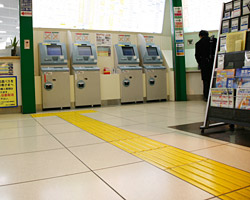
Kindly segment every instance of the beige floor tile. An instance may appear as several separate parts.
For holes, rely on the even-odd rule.
[[[128,119],[138,123],[145,123],[145,124],[147,123],[160,122],[169,120],[169,117],[156,115],[157,114],[141,114],[141,115],[126,117],[123,118]]]
[[[167,129],[166,127],[166,129],[150,126],[146,124],[137,124],[139,125],[134,125],[119,127],[121,128],[128,131],[144,136],[157,135],[171,132],[175,132],[171,129]]]
[[[146,105],[143,107],[135,108],[135,112],[136,111],[152,114],[157,114],[164,113],[168,112],[168,108],[161,107],[159,106],[155,106],[152,104],[148,105],[146,107]]]
[[[16,128],[0,129],[0,139],[6,139],[10,138],[25,137],[34,136],[43,135],[47,135],[49,134],[43,127],[39,126],[35,126],[31,127],[28,127]]]
[[[192,151],[196,150],[203,149],[215,146],[221,145],[223,144],[215,142],[208,140],[199,138],[186,135],[185,134],[177,133],[173,132],[175,133],[170,133],[162,135],[150,136],[148,137],[151,139],[167,144],[187,151]]]
[[[28,181],[66,175],[83,172],[90,171],[83,164],[70,153],[66,150],[55,150],[40,152],[23,154],[7,156],[0,157],[0,185],[3,185],[17,183]]]
[[[31,152],[48,150],[55,149],[63,148],[63,147],[56,139],[49,135],[45,136],[43,136],[29,137],[20,138],[6,139],[0,140],[0,156],[4,155],[17,154]]]
[[[46,130],[53,134],[61,133],[74,132],[82,131],[83,130],[69,123],[67,124],[61,124],[45,125],[44,127]]]
[[[50,179],[38,181],[2,187],[0,187],[0,196],[2,200],[63,200],[84,200],[82,199],[91,200],[118,200],[123,199],[109,187],[95,175],[92,173],[88,172],[81,174],[73,175],[62,177]]]
[[[182,131],[175,129],[170,128],[168,129],[175,130],[176,133],[179,133],[187,135],[194,137],[195,137],[208,140],[211,141],[222,144],[231,144],[225,141],[220,140],[213,138],[212,138],[205,136],[197,134],[184,131]]]
[[[121,118],[116,117],[118,118],[116,119],[108,119],[98,120],[108,124],[118,127],[129,125],[139,124],[139,123],[134,121]]]
[[[133,116],[137,116],[141,115],[141,112],[130,110],[126,109],[124,110],[109,110],[107,113],[110,115],[117,117],[126,117]]]
[[[228,143],[228,146],[230,146],[244,150],[249,151],[250,151],[250,147],[248,147],[236,144],[230,143]]]
[[[160,122],[148,123],[149,125],[161,128],[168,128],[169,126],[173,126],[187,124],[198,122],[202,122],[202,118],[201,120],[198,116],[198,118],[180,118],[182,119],[176,118],[170,118],[164,121]]]
[[[1,119],[0,124],[0,130],[8,128],[14,128],[29,127],[39,126],[39,122],[38,124],[34,119],[25,119],[23,120],[19,120],[3,121]]]
[[[204,191],[173,176],[151,165],[144,162],[133,164],[106,169],[96,171],[97,174],[102,178],[116,190],[126,199],[133,200],[164,200],[168,199],[181,200],[199,200],[208,198],[213,196]]]
[[[18,113],[20,114],[0,114],[0,118],[1,122],[3,119],[3,121],[16,120],[31,119],[32,119],[31,115],[29,114],[24,114]]]
[[[196,151],[194,151],[194,153],[211,159],[240,169],[250,172],[250,152],[242,149],[237,148],[227,145],[224,145],[220,146]]]
[[[105,141],[98,138],[84,131],[79,131],[81,132],[73,132],[67,133],[55,134],[55,137],[62,143],[67,147],[71,147],[75,146],[86,145],[100,143],[106,142]]]
[[[69,123],[57,116],[50,116],[48,117],[41,117],[33,118],[42,125],[46,125],[57,124],[62,124]]]
[[[160,116],[166,116],[176,118],[186,118],[195,117],[199,117],[204,119],[204,114],[200,113],[189,112],[183,111],[169,110],[168,112],[164,113],[159,113]]]
[[[130,163],[139,162],[142,160],[108,143],[101,143],[103,144],[98,144],[85,146],[81,147],[74,147],[69,149],[88,166],[92,169],[94,170],[99,169],[111,167],[122,165]]]

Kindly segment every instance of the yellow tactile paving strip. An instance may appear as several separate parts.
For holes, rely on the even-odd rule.
[[[238,191],[230,193],[225,195],[220,196],[218,197],[224,200],[241,200],[250,199],[250,187],[249,187],[242,189]]]
[[[82,115],[84,113],[96,112],[91,110],[66,112],[42,114],[34,114],[33,117],[38,117],[57,116],[82,129],[116,146],[150,163],[184,180],[222,199],[229,200],[235,199],[236,200],[250,199],[250,173],[232,167],[183,150],[147,138],[139,135],[113,126]]]

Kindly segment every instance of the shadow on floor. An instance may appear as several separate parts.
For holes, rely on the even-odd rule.
[[[171,128],[196,134],[209,137],[212,138],[228,142],[241,145],[248,147],[250,147],[250,130],[249,128],[237,127],[232,131],[229,126],[229,125],[222,126],[208,129],[206,129],[204,133],[201,133],[201,131],[199,127],[203,125],[203,122],[198,122],[200,123],[196,123],[181,125],[169,127]]]

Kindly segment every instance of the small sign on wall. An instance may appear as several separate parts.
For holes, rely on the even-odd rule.
[[[20,14],[21,16],[30,17],[32,16],[32,0],[20,0]]]
[[[153,44],[154,42],[154,36],[144,36],[145,40],[146,43],[150,43]]]
[[[13,75],[13,63],[0,63],[0,77],[2,75],[6,75],[4,76],[9,75]]]
[[[30,49],[30,40],[24,40],[24,49]]]
[[[0,108],[5,108],[16,107],[18,106],[17,89],[17,77],[15,76],[11,76],[7,77],[7,76],[5,77],[0,77]]]
[[[75,32],[75,42],[90,41],[90,37],[88,33],[81,33],[77,32],[76,34]]]
[[[99,46],[111,46],[112,44],[112,35],[109,33],[96,33],[96,45]]]
[[[194,39],[187,39],[187,46],[193,46],[194,44]]]
[[[46,32],[48,31],[44,32],[44,42],[60,42],[60,33],[58,32]]]
[[[185,56],[184,43],[184,39],[183,22],[183,18],[182,7],[174,7],[174,16],[175,34],[176,52],[176,56]]]
[[[131,42],[130,35],[118,35],[118,42],[132,43]]]

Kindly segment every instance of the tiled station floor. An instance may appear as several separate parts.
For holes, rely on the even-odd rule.
[[[120,148],[86,131],[64,119],[54,115],[34,118],[30,115],[14,114],[0,115],[0,200],[86,200],[90,199],[96,200],[105,199],[163,200],[188,199],[193,200],[214,199],[234,199],[236,191],[231,190],[227,193],[218,197],[214,193],[204,190],[166,170]],[[187,102],[169,102],[136,104],[108,107],[102,107],[87,109],[79,109],[75,111],[87,111],[81,115],[112,126],[167,145],[204,158],[224,164],[236,170],[240,169],[243,173],[250,172],[250,148],[170,128],[170,126],[199,122],[203,121],[206,103],[198,101],[191,101]],[[241,199],[248,199],[250,191],[250,184],[242,188]],[[75,110],[62,110],[42,113],[71,112]],[[249,176],[245,176],[246,182],[250,181]],[[98,127],[93,127],[98,134]],[[87,113],[91,110],[97,111]]]

